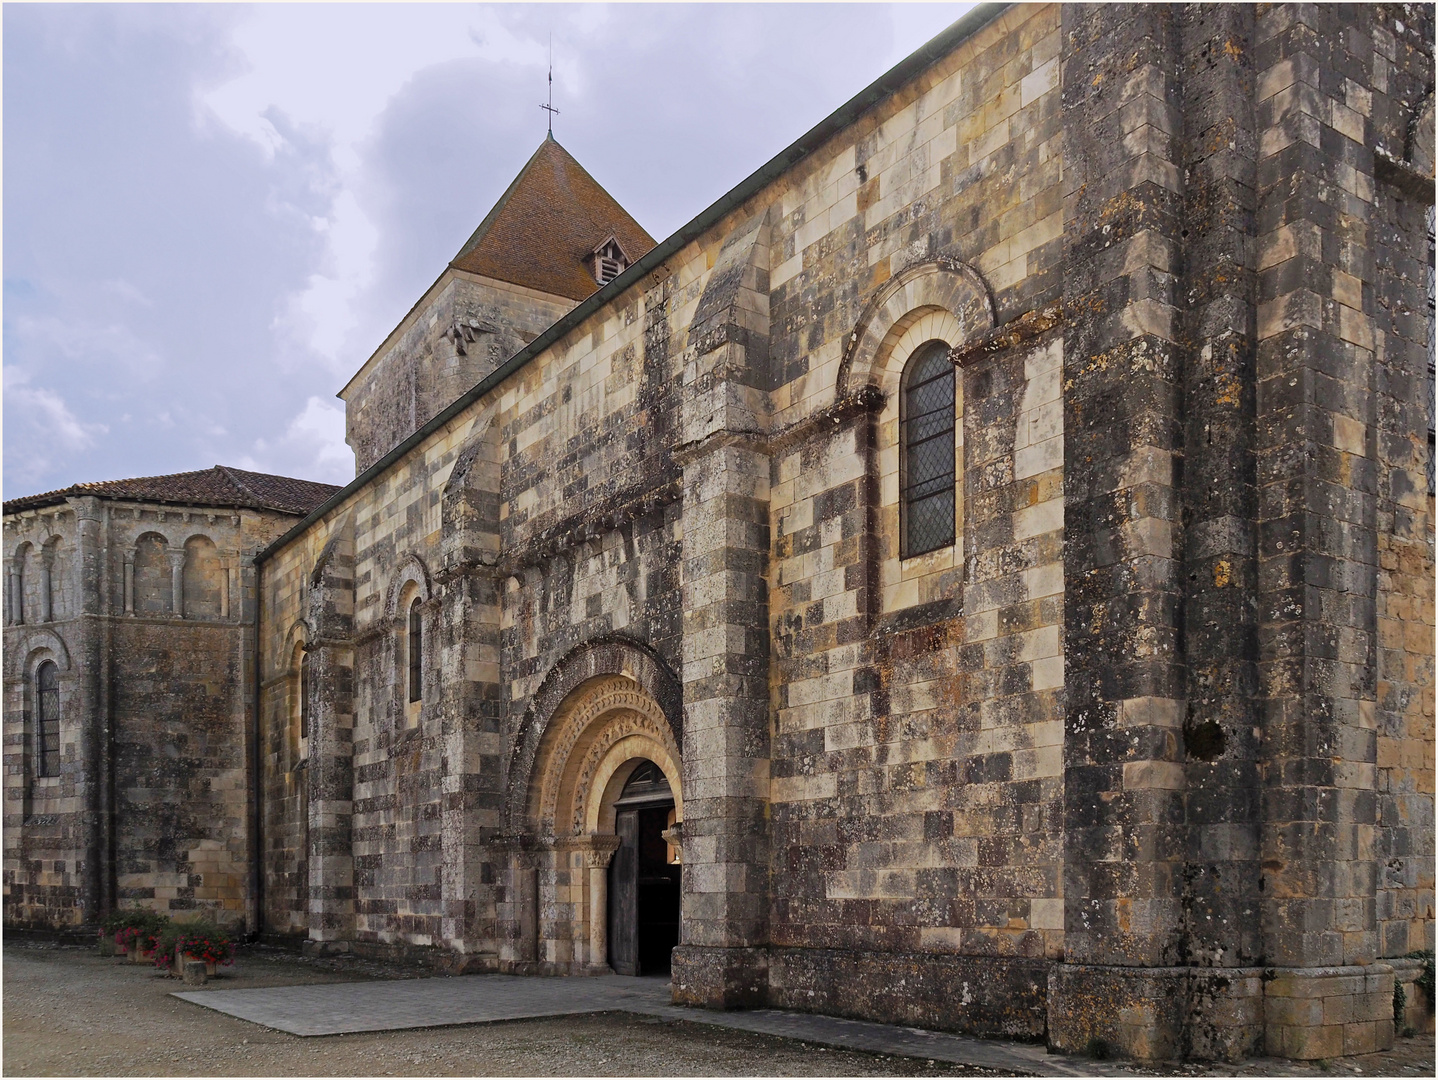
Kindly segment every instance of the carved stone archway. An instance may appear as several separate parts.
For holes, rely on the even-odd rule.
[[[895,341],[919,318],[934,312],[947,312],[957,324],[953,347],[983,335],[994,326],[994,304],[986,282],[974,267],[944,255],[906,267],[886,282],[867,303],[848,339],[839,369],[835,398],[845,399],[868,387],[884,390],[884,366]]]
[[[519,826],[539,849],[539,858],[516,858],[516,873],[536,873],[548,863],[548,884],[516,882],[516,894],[531,897],[536,908],[553,914],[546,928],[537,912],[516,912],[521,934],[535,932],[534,959],[541,970],[607,973],[607,875],[610,858],[617,847],[614,804],[634,770],[647,760],[657,765],[671,785],[677,822],[683,819],[681,750],[669,716],[651,692],[628,674],[600,674],[575,684],[544,724],[527,773]]]

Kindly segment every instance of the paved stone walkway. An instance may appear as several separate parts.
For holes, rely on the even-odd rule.
[[[303,1036],[407,1029],[613,1011],[664,1017],[795,1039],[832,1047],[984,1067],[1010,1074],[1046,1076],[1110,1076],[1129,1071],[1111,1062],[1102,1063],[1049,1055],[1042,1046],[966,1037],[903,1027],[777,1010],[722,1012],[674,1006],[665,977],[530,978],[499,975],[473,975],[460,977],[287,986],[271,988],[178,992],[174,996],[263,1026]]]

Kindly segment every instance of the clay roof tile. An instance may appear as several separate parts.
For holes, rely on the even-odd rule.
[[[2,512],[9,514],[65,502],[68,497],[92,496],[169,504],[269,510],[298,515],[305,515],[340,489],[334,485],[237,469],[217,465],[210,469],[159,476],[74,484],[66,488],[5,501]]]
[[[585,299],[600,288],[591,271],[588,257],[612,234],[630,261],[638,259],[656,245],[652,237],[551,137],[547,137],[451,263],[452,267],[578,301]]]

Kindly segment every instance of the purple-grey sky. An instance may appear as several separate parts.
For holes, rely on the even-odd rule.
[[[557,138],[657,238],[662,239],[889,67],[962,15],[972,4],[886,5],[366,5],[154,6],[4,5],[4,495],[13,497],[77,482],[205,468],[217,463],[341,483],[354,476],[336,392],[436,277],[544,136],[546,42],[553,36]]]

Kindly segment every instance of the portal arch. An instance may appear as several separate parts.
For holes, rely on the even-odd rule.
[[[675,762],[682,742],[682,687],[666,663],[648,647],[628,639],[609,637],[578,645],[552,668],[533,697],[520,722],[509,753],[504,826],[509,833],[534,833],[541,823],[531,812],[532,789],[551,766],[538,765],[542,747],[548,761],[558,743],[574,734],[561,734],[559,722],[574,709],[598,707],[593,703],[584,707],[584,697],[575,693],[581,687],[603,677],[622,678],[649,703],[640,711],[668,729],[662,741],[673,746]],[[559,807],[556,802],[546,807],[553,812]]]
[[[524,831],[543,837],[576,838],[613,832],[613,801],[631,772],[643,760],[653,761],[664,773],[674,793],[676,808],[682,815],[681,756],[678,742],[659,703],[636,681],[623,675],[603,675],[584,681],[569,694],[548,725],[536,753],[525,800]]]
[[[514,938],[532,943],[517,948],[518,958],[531,957],[549,972],[609,972],[611,923],[628,912],[629,942],[637,941],[636,907],[610,909],[611,858],[634,850],[635,839],[618,836],[615,826],[626,785],[641,767],[656,766],[672,801],[669,838],[676,852],[683,811],[681,742],[674,716],[661,704],[660,694],[672,694],[670,705],[677,713],[677,688],[666,681],[672,678],[653,656],[636,646],[611,642],[576,650],[552,672],[537,695],[513,751],[508,778],[509,830],[518,846],[512,867],[516,900]],[[673,877],[672,922],[677,929],[679,896],[677,876]],[[634,899],[633,887],[622,894]]]

